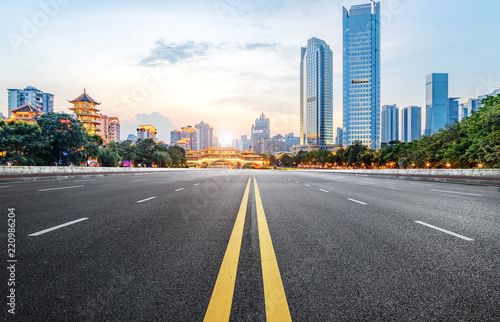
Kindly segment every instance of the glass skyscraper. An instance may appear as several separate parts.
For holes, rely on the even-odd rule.
[[[402,109],[401,114],[401,141],[407,142],[411,142],[420,138],[422,133],[421,132],[421,107],[415,106],[410,106]]]
[[[449,121],[449,113],[448,80],[448,73],[433,73],[426,76],[426,112],[425,135],[429,136],[437,132],[444,127]]]
[[[381,142],[384,143],[390,143],[388,142],[399,140],[399,108],[395,105],[384,105],[382,108],[381,131]]]
[[[353,5],[350,10],[343,8],[343,145],[349,145],[356,141],[360,141],[367,146],[377,150],[380,146],[380,23],[380,2],[374,2],[373,4]]]
[[[320,149],[325,149],[327,144],[333,144],[333,55],[329,46],[325,41],[315,38],[308,39],[307,47],[301,47],[300,82],[300,144],[320,145]]]

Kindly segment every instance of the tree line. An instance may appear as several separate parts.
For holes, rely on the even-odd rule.
[[[31,124],[18,120],[0,121],[0,165],[39,166],[67,165],[80,166],[85,165],[92,161],[97,161],[103,166],[115,167],[125,161],[136,166],[181,167],[187,167],[187,162],[184,149],[177,146],[171,147],[155,142],[151,139],[140,140],[135,144],[131,141],[111,142],[104,146],[102,138],[98,135],[89,135],[81,122],[72,118],[67,114],[48,112],[37,118],[35,123]]]
[[[473,111],[471,116],[464,118],[463,122],[450,124],[431,136],[424,136],[409,143],[405,142],[395,141],[384,144],[376,151],[368,148],[358,141],[346,148],[342,148],[334,152],[324,150],[308,152],[301,151],[295,156],[284,154],[277,156],[270,155],[266,157],[271,166],[294,167],[322,167],[345,168],[471,168],[479,167],[490,168],[500,168],[500,95],[488,97],[482,101],[483,105],[478,111]]]

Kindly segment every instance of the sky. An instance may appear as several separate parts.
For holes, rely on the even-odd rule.
[[[0,90],[0,112],[7,116],[8,89],[32,86],[55,95],[55,112],[70,112],[68,101],[80,95],[85,87],[91,97],[102,103],[99,107],[104,115],[120,117],[122,139],[135,133],[139,124],[151,124],[158,128],[158,138],[169,143],[171,130],[203,121],[213,126],[223,145],[231,144],[231,139],[250,134],[251,126],[262,112],[270,119],[271,135],[291,133],[299,134],[299,82],[300,50],[311,36],[325,40],[333,52],[334,76],[334,127],[342,127],[342,8],[369,1],[329,0],[193,0],[181,1],[159,0],[142,1],[120,0],[97,1],[60,0],[14,1],[0,0]],[[449,73],[449,96],[463,99],[489,93],[500,87],[500,49],[498,16],[500,1],[482,0],[381,0],[381,105],[396,104],[400,107],[413,105],[425,106],[425,75],[432,73]]]

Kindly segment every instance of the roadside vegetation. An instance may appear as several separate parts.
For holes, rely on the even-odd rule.
[[[410,143],[395,141],[382,145],[380,149],[376,151],[368,148],[357,142],[346,148],[342,148],[333,153],[325,150],[307,152],[301,151],[295,156],[284,154],[278,156],[270,155],[265,156],[271,166],[280,167],[361,168],[475,168],[500,168],[500,94],[496,97],[489,97],[483,100],[484,106],[460,123],[451,124],[432,136],[424,136]]]
[[[123,164],[149,167],[153,166],[164,167],[186,167],[187,162],[184,149],[176,146],[171,147],[155,142],[151,139],[139,140],[135,145],[132,141],[111,142],[104,146],[101,136],[95,135],[89,135],[80,122],[71,118],[69,114],[47,113],[38,117],[35,124],[29,124],[23,121],[13,120],[8,121],[0,120],[0,165],[39,166],[69,165],[78,166],[98,164],[105,166],[114,167]]]

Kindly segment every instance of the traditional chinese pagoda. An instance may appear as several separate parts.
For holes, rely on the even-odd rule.
[[[84,89],[84,93],[75,99],[67,102],[73,103],[73,107],[69,108],[72,112],[76,114],[78,120],[83,123],[83,126],[91,135],[96,134],[100,130],[97,127],[99,123],[97,120],[100,116],[99,111],[95,106],[102,104],[95,101],[86,93],[86,89]]]
[[[31,124],[35,123],[36,118],[43,114],[42,110],[41,112],[37,107],[35,107],[28,102],[29,103],[16,109],[11,110],[12,115],[11,119],[21,120]]]

